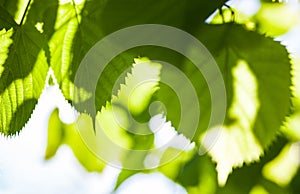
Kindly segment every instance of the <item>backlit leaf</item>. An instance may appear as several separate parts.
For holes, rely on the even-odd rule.
[[[220,184],[225,184],[228,175],[234,167],[242,166],[244,163],[248,163],[259,160],[259,158],[275,138],[285,117],[290,112],[291,84],[290,71],[291,67],[288,53],[284,47],[279,43],[254,32],[246,31],[243,27],[232,24],[210,26],[209,29],[203,30],[198,36],[213,54],[223,73],[223,77],[226,85],[228,108],[226,118],[224,125],[208,130],[206,135],[215,138],[216,142],[208,152],[217,163],[218,177]],[[209,146],[213,142],[203,141],[204,146]],[[209,44],[213,39],[218,40],[215,44]],[[223,40],[219,38],[226,36]],[[269,70],[272,69],[272,74]],[[217,136],[220,132],[220,137]]]
[[[5,12],[6,16],[0,19],[1,27],[0,36],[1,41],[0,48],[0,99],[0,132],[9,135],[18,133],[28,120],[44,87],[46,77],[48,69],[46,57],[46,39],[29,21],[21,25],[17,25],[7,12],[1,8],[1,13]],[[27,17],[31,17],[35,10],[34,10],[27,15]]]

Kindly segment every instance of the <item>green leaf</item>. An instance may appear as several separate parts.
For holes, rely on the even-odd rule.
[[[204,23],[204,20],[219,7],[227,1],[225,0],[220,1],[216,0],[211,1],[183,0],[170,0],[155,2],[151,0],[147,0],[142,3],[138,0],[123,1],[115,0],[109,0],[105,5],[102,13],[98,18],[101,25],[101,31],[108,34],[129,26],[143,24],[161,24],[176,27],[192,34],[196,31],[201,23]],[[113,85],[120,74],[122,72],[127,68],[133,57],[142,56],[153,59],[165,61],[177,66],[180,68],[182,59],[182,56],[173,51],[163,48],[147,46],[148,47],[140,47],[131,49],[127,52],[123,52],[120,56],[115,57],[108,66],[107,66],[99,80],[96,92],[96,107],[101,107],[110,98]],[[82,23],[87,20],[87,23],[91,23],[87,18],[83,18]],[[90,12],[90,8],[83,11]],[[171,7],[171,11],[166,12],[167,8],[169,11]],[[174,122],[178,121],[172,120]]]
[[[196,152],[193,158],[185,163],[179,172],[178,177],[174,180],[178,180],[179,183],[185,187],[188,192],[188,193],[192,194],[203,193],[211,194],[215,194],[218,187],[217,177],[217,173],[215,168],[215,164],[211,161],[211,159],[208,155],[200,156]]]
[[[49,121],[48,136],[48,145],[46,151],[45,157],[49,158],[53,156],[61,144],[68,144],[72,149],[74,154],[84,167],[89,171],[101,171],[104,165],[103,161],[116,165],[114,162],[118,161],[122,162],[124,167],[128,165],[133,166],[139,166],[143,165],[145,155],[136,154],[130,150],[140,150],[149,149],[153,143],[153,134],[142,135],[147,129],[147,124],[132,123],[132,119],[128,114],[134,113],[138,116],[148,108],[151,97],[158,87],[160,68],[160,64],[154,63],[145,58],[135,59],[135,64],[133,64],[132,71],[128,73],[125,79],[125,85],[121,85],[115,96],[113,96],[110,103],[108,102],[97,114],[95,124],[96,128],[94,131],[93,122],[91,116],[83,113],[78,117],[77,121],[71,124],[64,124],[59,119],[57,110],[55,110]],[[141,100],[138,98],[142,93],[146,97]],[[109,151],[102,148],[109,147]],[[119,146],[124,149],[116,149]],[[133,106],[127,106],[133,104]]]
[[[10,15],[8,11],[1,6],[0,5],[0,10],[2,14],[0,14],[0,21],[1,21],[0,25],[0,29],[1,29],[5,28],[4,29],[8,30],[12,27],[16,27],[17,25],[17,24],[14,20],[12,16]]]
[[[1,1],[0,3],[0,7],[1,7],[5,8],[5,12],[4,11],[1,11],[2,14],[0,14],[1,15],[0,17],[6,18],[11,17],[16,21],[16,23],[20,24],[21,21],[25,12],[26,8],[27,5],[29,1],[27,0],[11,0],[7,1]],[[5,13],[6,12],[10,14],[8,15]]]
[[[125,85],[121,84],[116,96],[112,96],[111,103],[107,103],[106,107],[102,107],[96,118],[106,134],[108,136],[117,143],[119,143],[126,148],[138,148],[135,146],[142,146],[138,149],[143,149],[144,145],[147,145],[146,140],[143,144],[139,144],[139,138],[144,139],[150,131],[147,123],[140,123],[130,115],[137,116],[137,117],[146,111],[151,101],[152,95],[157,91],[161,66],[160,64],[151,62],[149,59],[145,58],[134,59],[135,63],[133,65],[131,73],[128,73],[125,79]],[[131,143],[127,142],[122,145],[125,136],[132,138]],[[143,94],[143,98],[139,97]]]
[[[107,2],[107,3],[103,12],[102,22],[104,26],[104,30],[108,33],[110,33],[123,28],[134,25],[143,24],[148,24],[152,23],[157,24],[162,24],[176,27],[184,30],[192,34],[198,26],[201,23],[218,8],[222,6],[226,1],[226,0],[199,1],[195,0],[171,0],[159,1],[145,0],[142,2],[138,0],[111,0]]]
[[[201,23],[214,11],[225,2],[216,0],[212,1],[205,1],[169,0],[162,2],[155,2],[148,0],[141,2],[137,0],[123,1],[107,0],[109,1],[100,1],[92,0],[90,1],[81,1],[78,5],[76,2],[60,4],[58,8],[58,18],[55,29],[56,31],[50,42],[51,60],[51,66],[65,97],[69,100],[73,101],[74,87],[74,80],[78,66],[85,55],[94,44],[100,40],[106,35],[122,28],[138,24],[156,23],[174,26],[192,32]],[[99,111],[111,97],[113,85],[121,73],[131,66],[129,65],[133,58],[139,56],[147,56],[151,58],[153,56],[142,53],[138,50],[130,53],[124,53],[112,60],[104,71],[99,80],[96,92],[96,106]],[[165,12],[170,7],[172,7],[173,12]],[[84,91],[89,94],[91,91]]]
[[[55,77],[61,89],[63,94],[67,100],[73,100],[74,85],[72,81],[73,77],[70,76],[76,71],[76,68],[79,64],[82,58],[72,49],[76,45],[78,40],[74,38],[76,34],[78,26],[78,21],[80,16],[77,11],[81,11],[84,1],[80,4],[72,4],[72,2],[68,2],[64,4],[59,4],[57,10],[57,19],[54,28],[54,32],[49,42],[49,47],[51,55],[50,65],[54,72]]]
[[[239,169],[237,169],[228,177],[228,181],[224,187],[218,187],[215,193],[220,194],[232,194],[247,193],[251,193],[254,187],[258,185],[265,189],[269,193],[273,193],[276,191],[279,193],[289,193],[287,189],[280,187],[272,182],[267,181],[263,176],[261,172],[266,163],[272,160],[280,153],[281,149],[285,146],[286,142],[285,138],[278,138],[274,143],[270,148],[270,149],[266,151],[264,156],[262,156],[260,162],[246,165]],[[245,177],[247,177],[247,181],[245,181]],[[275,187],[275,191],[274,190]]]
[[[179,174],[182,170],[183,166],[189,161],[191,160],[195,153],[195,149],[193,149],[189,151],[185,151],[181,152],[179,156],[175,158],[171,161],[165,165],[159,167],[158,170],[171,179],[175,180],[178,179],[179,175]],[[164,153],[161,158],[161,161],[164,161],[164,158],[170,159],[169,155],[174,156],[174,154],[178,153],[178,150],[174,148],[170,147],[169,147]],[[195,171],[197,170],[195,169],[194,169]]]
[[[211,160],[208,155],[203,156],[199,156],[196,152],[194,156],[190,161],[189,161],[185,163],[181,170],[179,175],[178,175],[177,179],[181,185],[182,184],[186,189],[187,187],[188,192],[193,194],[200,193],[215,193],[217,185],[216,176],[215,166],[211,161]],[[191,180],[192,177],[196,177],[192,179]]]
[[[257,29],[260,33],[266,34],[269,36],[278,36],[283,34],[287,32],[300,21],[299,19],[300,15],[297,6],[291,6],[290,4],[282,3],[266,2],[262,2],[262,4],[259,11],[254,15],[254,22],[256,23]]]
[[[228,175],[232,170],[232,168],[239,167],[246,163],[250,163],[260,159],[259,158],[275,138],[285,118],[290,112],[291,105],[290,101],[291,97],[291,79],[289,55],[285,47],[271,39],[247,30],[244,27],[231,23],[219,25],[207,25],[201,26],[197,36],[201,42],[205,45],[212,54],[218,65],[222,73],[226,88],[227,102],[227,109],[224,123],[216,123],[214,128],[207,129],[211,115],[211,102],[210,91],[202,74],[198,71],[196,67],[188,61],[185,62],[183,70],[192,82],[198,94],[200,109],[200,116],[198,129],[193,139],[199,146],[204,146],[217,164],[218,174],[220,184],[225,184]],[[180,109],[175,105],[176,101],[171,92],[161,90],[157,93],[163,96],[167,112],[167,119],[171,121],[180,121]],[[192,116],[192,111],[185,112],[185,114]],[[189,136],[183,131],[181,132],[187,136]],[[182,88],[187,87],[182,84]]]
[[[233,168],[241,166],[245,163],[249,163],[258,160],[263,153],[264,149],[268,147],[275,138],[285,117],[290,112],[291,86],[291,80],[289,55],[284,46],[270,38],[265,37],[254,32],[248,31],[241,26],[233,24],[226,24],[224,25],[212,25],[202,29],[198,37],[208,48],[214,56],[222,72],[226,87],[228,108],[224,125],[209,130],[205,133],[208,137],[215,138],[216,143],[202,140],[203,145],[207,147],[208,152],[217,163],[218,179],[220,184],[224,185],[228,175]],[[216,136],[219,132],[221,137]],[[209,113],[203,112],[204,115]],[[211,40],[215,41],[211,44]]]
[[[298,58],[294,58],[293,60],[292,58],[293,68],[293,96],[292,101],[293,107],[293,111],[289,117],[287,117],[286,121],[282,127],[281,130],[286,137],[292,141],[296,142],[300,140],[300,127],[299,129],[300,123],[300,59]]]
[[[134,115],[138,115],[142,113],[148,106],[154,93],[159,89],[158,86],[159,77],[160,73],[161,65],[157,63],[150,62],[150,60],[146,58],[138,58],[133,60],[136,62],[133,65],[132,72],[126,76],[125,81],[125,85],[121,85],[120,89],[117,94],[117,96],[112,98],[112,104],[121,104],[130,111],[130,113]],[[139,95],[143,94],[142,99]]]
[[[293,179],[290,185],[291,191],[294,193],[298,193],[300,192],[300,188],[299,188],[298,184],[300,180],[300,168],[298,168],[298,172],[297,173]]]
[[[61,121],[59,117],[59,110],[57,109],[55,109],[51,114],[49,118],[48,124],[48,128],[47,145],[45,153],[45,159],[49,159],[53,157],[56,153],[59,147],[63,142],[64,134],[65,136],[64,132],[66,125],[62,122]]]
[[[0,22],[5,29],[2,29],[0,33],[1,37],[0,54],[1,69],[0,74],[0,132],[6,135],[10,135],[18,133],[28,120],[44,87],[46,76],[48,69],[47,61],[45,55],[46,41],[45,37],[29,22],[27,22],[22,26],[17,25],[9,14],[4,12],[7,17],[1,18]]]
[[[45,157],[48,159],[54,156],[60,145],[68,144],[77,158],[88,171],[101,171],[105,165],[96,155],[105,152],[122,163],[123,167],[132,166],[143,168],[148,153],[137,154],[131,150],[151,150],[154,146],[154,136],[146,123],[153,114],[148,112],[148,106],[154,100],[161,100],[167,108],[167,119],[172,121],[173,126],[178,127],[180,120],[180,103],[171,88],[163,84],[157,93],[157,86],[159,79],[160,66],[146,60],[144,66],[137,60],[138,64],[133,67],[131,74],[125,75],[134,57],[143,56],[168,62],[182,70],[190,79],[197,91],[201,107],[198,130],[193,138],[187,131],[189,127],[185,125],[185,129],[179,131],[196,142],[198,146],[204,146],[217,165],[218,175],[213,164],[207,156],[200,157],[196,155],[191,159],[194,151],[187,153],[159,170],[187,187],[189,193],[254,193],[258,190],[273,193],[287,193],[286,188],[282,188],[261,176],[262,162],[258,165],[252,165],[260,168],[246,167],[239,169],[229,176],[228,183],[224,188],[217,187],[216,176],[223,185],[232,169],[260,159],[275,137],[286,116],[290,113],[291,85],[290,64],[288,54],[284,47],[271,39],[249,31],[235,24],[213,25],[202,25],[209,15],[224,4],[226,0],[201,1],[193,0],[174,0],[156,1],[122,0],[44,1],[33,1],[13,0],[0,2],[0,132],[9,135],[17,133],[30,117],[44,86],[48,67],[52,68],[64,95],[70,102],[75,101],[73,94],[77,89],[88,99],[92,92],[73,83],[78,66],[85,55],[93,45],[110,33],[131,25],[154,23],[169,25],[186,31],[194,35],[205,44],[215,58],[224,78],[227,94],[227,114],[224,123],[220,123],[214,128],[207,128],[211,114],[211,102],[209,88],[204,78],[190,62],[176,52],[153,46],[145,48],[133,48],[115,57],[105,69],[97,85],[95,103],[99,114],[90,116],[82,113],[74,124],[66,124],[60,121],[56,109],[50,117],[48,133],[48,143]],[[287,130],[282,130],[292,141],[299,140],[297,128],[299,121],[299,96],[293,99],[294,111],[286,123]],[[290,20],[282,25],[272,24],[273,29],[267,33],[284,33],[294,21]],[[264,32],[270,21],[260,19],[265,16],[261,11],[256,17],[261,25],[258,29]],[[118,180],[117,187],[125,179],[138,171],[123,170]],[[110,147],[106,151],[107,141],[104,136],[128,150],[118,150]],[[162,156],[161,161],[179,151],[170,147]],[[114,85],[124,78],[125,82],[115,94]],[[299,171],[292,182],[292,190],[297,191],[296,184],[299,177]],[[185,116],[193,122],[193,111],[184,111]],[[153,79],[152,82],[136,85],[146,79]],[[205,137],[214,137],[216,142],[208,142]],[[190,100],[188,108],[192,109],[195,102]],[[244,182],[245,175],[254,180]],[[96,129],[93,128],[95,116],[96,116]],[[214,136],[221,133],[220,138]],[[132,117],[138,122],[132,122]],[[187,86],[182,85],[183,91]]]
[[[48,159],[52,158],[56,153],[59,147],[64,144],[68,145],[72,150],[74,154],[78,160],[87,171],[92,171],[101,172],[105,166],[105,163],[99,159],[97,157],[86,145],[81,136],[78,130],[78,126],[82,130],[90,132],[90,135],[94,136],[92,122],[91,118],[87,115],[83,114],[79,116],[77,122],[70,124],[66,124],[61,121],[59,117],[59,112],[56,108],[51,115],[49,120],[48,131],[48,135],[47,146],[45,154],[45,158]]]
[[[231,194],[250,193],[259,186],[270,193],[274,193],[274,189],[278,190],[278,192],[283,191],[288,192],[289,190],[285,188],[280,187],[272,182],[265,179],[261,173],[263,168],[267,163],[275,158],[279,154],[281,150],[286,144],[286,140],[280,137],[261,158],[260,162],[246,165],[239,169],[236,169],[228,178],[227,184],[223,187],[218,186],[217,173],[215,168],[215,164],[213,163],[208,155],[199,156],[197,153],[191,159],[184,163],[180,169],[173,169],[180,172],[177,177],[172,179],[174,180],[182,185],[187,189],[188,193],[195,194],[199,193],[224,194]]]
[[[125,81],[125,85],[121,85],[120,89],[117,94],[117,96],[113,96],[111,102],[113,107],[120,106],[129,112],[127,113],[138,117],[140,115],[145,111],[147,111],[153,95],[158,89],[159,76],[161,67],[160,64],[151,62],[146,58],[135,59],[135,63],[133,66],[131,74],[127,74]],[[144,161],[147,155],[147,152],[143,153],[135,152],[137,150],[148,150],[153,147],[153,135],[148,126],[148,122],[144,123],[134,122],[130,124],[133,119],[127,116],[127,125],[120,122],[123,127],[120,132],[127,130],[126,136],[130,138],[131,142],[130,147],[127,146],[128,150],[123,150],[123,158],[119,161],[122,161],[124,169],[120,172],[115,188],[116,190],[124,180],[133,175],[140,172],[147,172],[142,169],[147,167],[144,165]],[[112,119],[115,122],[120,119],[113,118],[108,121],[107,119],[100,120],[103,113],[104,108],[102,108],[100,115],[97,115],[97,120],[108,135],[112,133],[116,133],[116,127],[112,128],[111,125]],[[112,137],[119,145],[125,135],[115,138]],[[143,98],[139,97],[143,94]],[[103,125],[107,122],[107,126]]]
[[[282,187],[287,187],[290,183],[293,178],[296,174],[298,169],[299,169],[300,165],[299,163],[300,159],[299,145],[296,143],[289,143],[284,147],[278,155],[278,156],[268,163],[266,164],[262,170],[262,174],[263,174],[265,178],[273,182]]]

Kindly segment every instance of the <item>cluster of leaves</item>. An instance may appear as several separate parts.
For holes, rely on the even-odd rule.
[[[280,165],[287,154],[287,149],[300,139],[299,126],[300,99],[299,88],[299,60],[295,59],[291,62],[289,55],[285,47],[271,38],[260,34],[269,26],[260,19],[261,11],[254,17],[257,27],[231,22],[226,23],[226,14],[214,18],[211,25],[204,21],[215,11],[223,6],[226,1],[212,0],[168,0],[160,1],[142,0],[89,0],[75,1],[12,0],[0,2],[0,41],[0,132],[6,135],[13,135],[19,132],[29,119],[44,88],[49,68],[53,70],[55,78],[65,98],[72,103],[75,88],[74,79],[78,67],[82,59],[93,45],[111,32],[133,25],[151,23],[169,25],[183,30],[191,34],[203,43],[213,56],[221,71],[225,83],[227,98],[227,109],[224,123],[216,123],[218,129],[221,129],[221,136],[204,157],[197,154],[199,147],[207,146],[202,137],[215,133],[215,129],[207,129],[211,111],[210,91],[204,77],[187,58],[171,50],[153,46],[133,48],[115,57],[105,69],[98,82],[95,99],[95,106],[98,112],[94,123],[91,117],[82,113],[74,124],[65,124],[59,120],[57,109],[50,117],[46,158],[52,158],[61,144],[69,144],[75,155],[85,168],[90,171],[101,171],[106,165],[87,148],[79,133],[87,135],[92,142],[100,142],[95,149],[107,149],[102,140],[97,126],[101,126],[110,137],[127,149],[149,149],[155,147],[155,135],[144,136],[127,133],[114,122],[112,111],[113,104],[120,104],[126,108],[127,104],[121,104],[128,101],[133,105],[128,110],[137,119],[149,121],[151,115],[145,113],[151,101],[158,100],[164,103],[167,110],[166,118],[176,130],[181,118],[178,100],[171,89],[161,83],[158,91],[161,66],[144,59],[136,59],[136,63],[125,79],[125,86],[121,86],[118,93],[113,95],[112,90],[120,75],[131,67],[134,57],[143,56],[157,60],[165,61],[177,67],[189,78],[197,92],[200,109],[199,125],[195,136],[191,137],[183,131],[179,131],[196,144],[194,149],[184,152],[177,158],[168,164],[156,169],[185,187],[189,193],[258,193],[264,191],[274,193],[299,192],[296,183],[300,174],[295,166],[283,181],[274,171],[276,165]],[[146,76],[150,71],[155,83],[151,85],[144,85],[137,93],[138,98],[130,99],[127,90],[139,81],[138,75]],[[139,157],[129,151],[125,153],[115,153],[121,163],[141,164],[148,156]],[[130,176],[143,170],[123,170],[120,175],[117,186]],[[172,152],[176,152],[176,148],[170,147],[160,156],[160,163]],[[119,116],[126,127],[127,115]],[[284,33],[286,29],[281,29],[269,35]],[[231,174],[233,168],[242,167]],[[93,136],[95,124],[97,136]],[[218,25],[218,17],[223,22]]]

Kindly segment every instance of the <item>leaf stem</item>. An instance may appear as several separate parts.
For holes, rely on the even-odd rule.
[[[78,24],[79,26],[80,22],[79,24],[78,12],[76,8],[76,4],[74,0],[72,0],[72,4],[74,8],[76,17]]]
[[[31,0],[29,0],[26,7],[21,20],[19,25],[21,26],[23,23],[26,16],[28,10],[31,3]]]

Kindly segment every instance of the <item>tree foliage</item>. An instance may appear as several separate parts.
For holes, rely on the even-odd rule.
[[[148,123],[153,116],[160,113],[165,119],[163,123],[176,130],[181,119],[179,102],[172,90],[159,81],[164,67],[149,60],[160,60],[172,64],[188,77],[196,91],[200,110],[199,122],[195,136],[191,137],[188,132],[182,131],[174,132],[176,137],[195,143],[195,147],[187,151],[180,151],[175,147],[170,146],[158,154],[159,160],[158,164],[163,164],[164,158],[176,152],[183,152],[168,164],[152,170],[139,168],[135,170],[124,169],[120,174],[116,188],[127,178],[139,172],[159,171],[185,187],[189,193],[257,193],[264,191],[271,193],[298,193],[296,180],[299,175],[299,164],[296,164],[286,181],[278,180],[278,176],[270,166],[270,161],[281,161],[279,156],[285,155],[283,147],[300,140],[299,125],[300,98],[299,59],[292,59],[284,46],[268,35],[277,35],[287,32],[294,20],[285,26],[275,25],[271,22],[273,16],[268,11],[274,7],[278,9],[285,9],[284,5],[262,2],[262,7],[253,18],[242,18],[236,10],[237,19],[231,21],[234,13],[228,9],[222,11],[213,18],[211,23],[207,23],[206,19],[217,10],[222,10],[226,1],[167,0],[163,1],[139,0],[89,0],[75,1],[13,0],[0,2],[0,132],[9,136],[19,133],[30,117],[44,88],[49,70],[53,70],[54,76],[64,96],[71,104],[76,101],[74,91],[80,89],[86,96],[90,95],[85,89],[75,83],[75,75],[82,60],[89,50],[99,41],[111,33],[123,28],[141,24],[162,24],[178,28],[187,32],[203,43],[215,59],[223,77],[227,98],[225,121],[214,128],[208,128],[212,108],[209,88],[203,76],[192,62],[177,52],[164,48],[152,46],[138,47],[125,51],[111,60],[98,81],[95,96],[96,115],[86,113],[80,110],[78,118],[73,124],[66,124],[59,120],[58,110],[54,110],[49,120],[48,141],[45,158],[52,158],[61,144],[69,145],[80,163],[89,171],[102,171],[106,164],[95,155],[108,149],[103,136],[107,135],[127,149],[144,150],[155,148],[157,136],[149,128]],[[149,152],[143,155],[130,151],[110,150],[112,157],[122,163],[123,167],[145,165]],[[214,135],[217,131],[221,134],[212,148],[204,137]],[[162,101],[165,107],[156,107],[148,113],[149,104],[156,101]],[[129,115],[148,124],[142,126],[131,124]],[[207,154],[200,156],[198,152],[200,148],[207,149]],[[154,81],[150,83],[136,86],[147,78]],[[127,132],[128,128],[133,132],[150,133],[146,136]],[[91,143],[87,146],[81,135],[86,136]],[[191,112],[185,112],[189,118],[194,118]],[[112,109],[118,109],[118,116],[114,115]],[[183,91],[186,86],[182,83],[180,87]],[[119,90],[114,91],[116,83]],[[136,87],[133,94],[129,92]],[[262,19],[267,14],[267,20]]]

